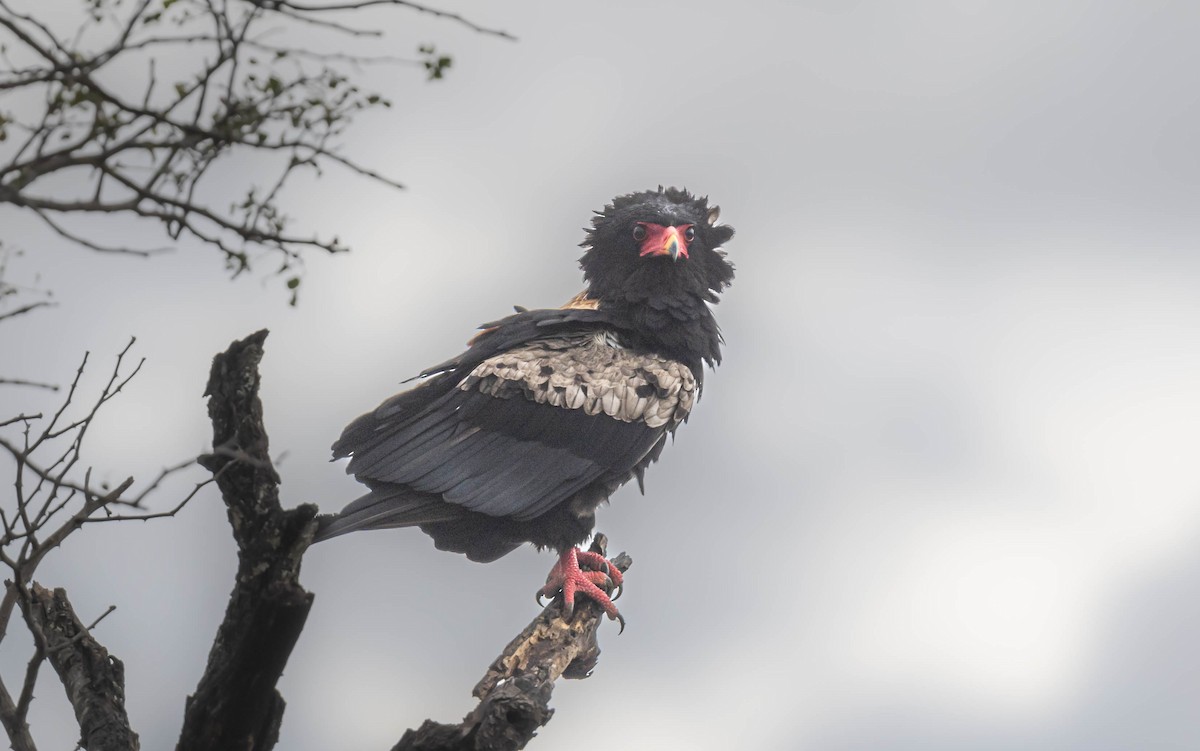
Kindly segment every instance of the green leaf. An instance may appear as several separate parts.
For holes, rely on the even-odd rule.
[[[301,281],[299,277],[292,277],[287,282],[287,288],[292,290],[289,301],[289,306],[296,307],[298,303],[298,290]]]
[[[436,48],[432,45],[421,45],[418,49],[419,53],[426,56],[422,63],[427,73],[427,80],[438,80],[444,78],[445,72],[453,65],[453,60],[451,56],[447,55],[437,55]]]

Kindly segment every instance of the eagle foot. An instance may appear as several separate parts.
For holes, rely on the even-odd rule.
[[[573,616],[576,596],[581,594],[597,602],[612,619],[620,623],[620,632],[624,629],[625,621],[612,601],[619,597],[623,586],[623,576],[617,567],[602,555],[573,547],[560,553],[559,561],[552,568],[543,587],[536,594],[540,606],[542,597],[555,597],[561,593],[563,600],[562,617],[568,620]],[[608,595],[615,590],[614,596]]]

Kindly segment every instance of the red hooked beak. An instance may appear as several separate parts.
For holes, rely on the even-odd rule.
[[[656,224],[644,222],[637,222],[639,226],[645,229],[646,233],[641,245],[640,256],[668,256],[674,261],[688,258],[687,242],[685,234],[691,225],[670,226],[666,227]]]

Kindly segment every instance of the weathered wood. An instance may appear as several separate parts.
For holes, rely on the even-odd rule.
[[[60,678],[79,725],[81,734],[80,746],[88,751],[139,751],[139,737],[130,727],[124,703],[124,665],[96,641],[76,615],[63,588],[49,590],[33,582],[28,591],[28,600],[21,598],[21,605],[46,657]]]
[[[314,596],[298,584],[301,560],[315,530],[316,507],[307,504],[288,511],[280,506],[278,491],[279,478],[271,462],[258,391],[260,382],[259,369],[266,329],[234,343],[214,360],[206,392],[214,434],[212,454],[201,457],[200,463],[215,474],[238,548],[238,571],[225,616],[217,632],[204,673],[194,694],[188,697],[178,751],[266,751],[276,744],[285,704],[275,687],[306,620]]]
[[[524,747],[553,715],[549,702],[555,681],[560,677],[580,679],[588,677],[597,663],[600,651],[596,638],[597,630],[606,613],[592,600],[580,597],[571,621],[560,618],[561,604],[557,599],[543,610],[503,651],[492,663],[473,691],[480,704],[456,726],[427,720],[417,729],[407,731],[391,751],[513,751]],[[623,553],[611,561],[623,573],[632,564],[632,558]],[[597,534],[591,550],[603,554],[606,540],[603,534]]]

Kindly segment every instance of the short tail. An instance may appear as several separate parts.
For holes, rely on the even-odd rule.
[[[431,523],[457,520],[463,516],[462,510],[432,495],[412,491],[401,487],[385,485],[377,488],[347,505],[340,513],[317,516],[318,529],[313,542],[318,542],[347,533],[360,530],[408,527]]]

